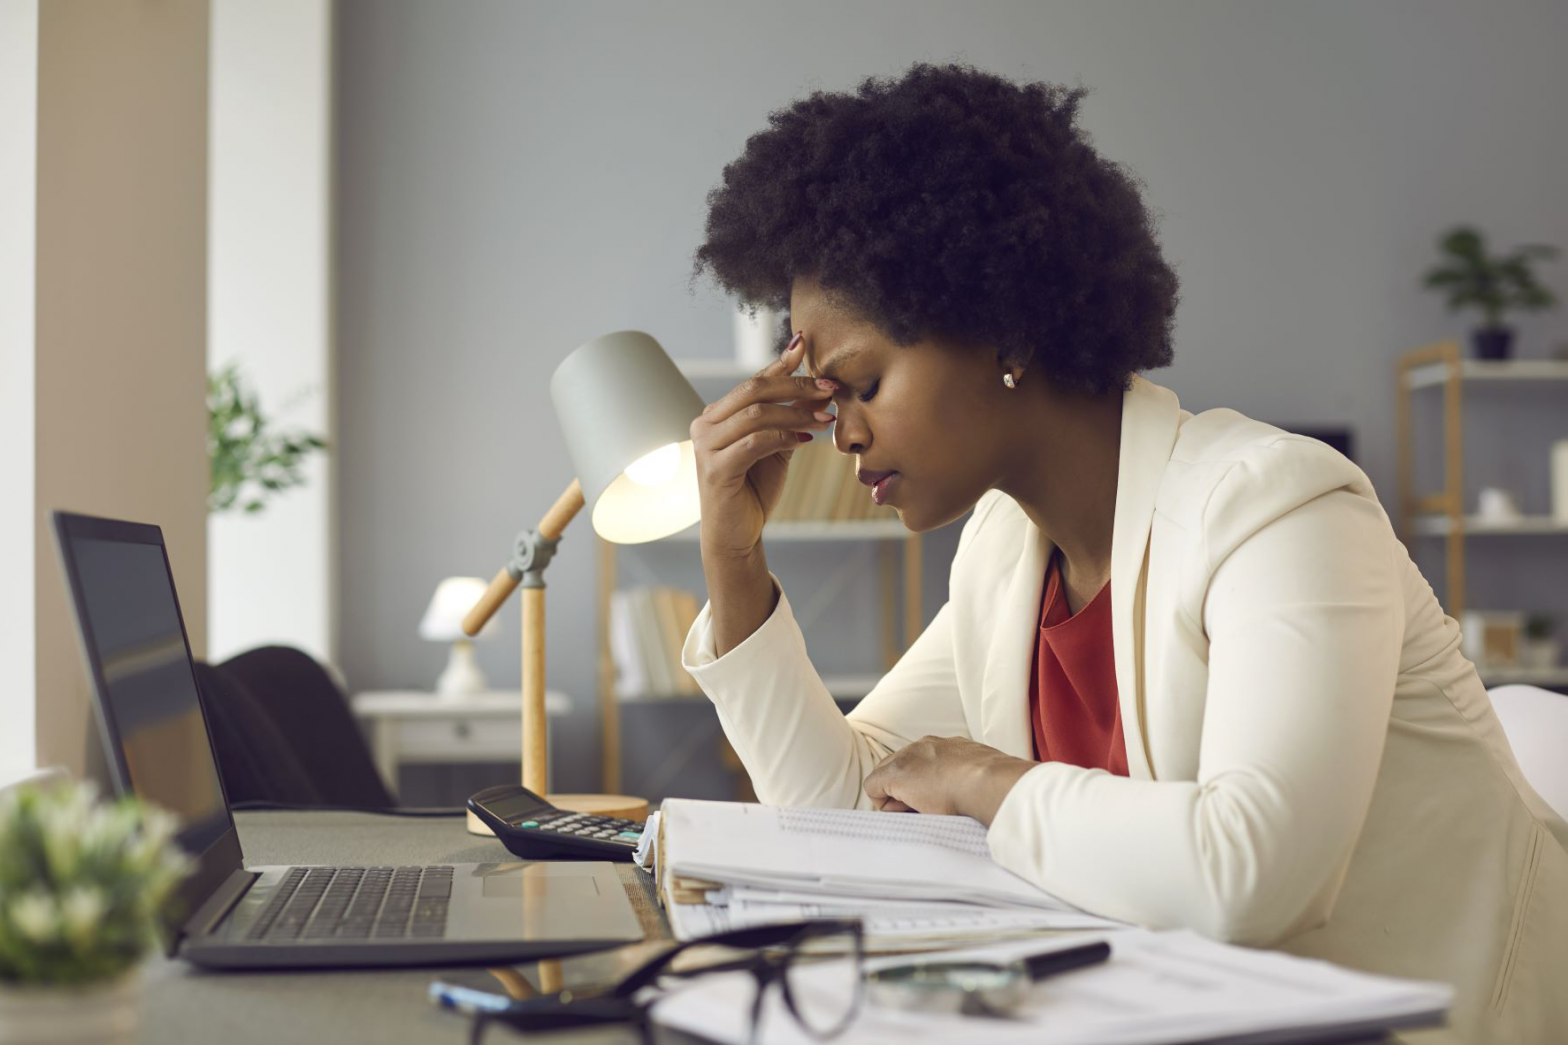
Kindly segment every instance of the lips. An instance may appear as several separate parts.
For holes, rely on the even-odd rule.
[[[856,475],[860,482],[871,487],[871,492],[874,503],[880,506],[886,503],[891,494],[892,488],[901,476],[897,471],[883,471],[859,470]]]
[[[857,478],[862,484],[873,487],[876,483],[890,475],[897,474],[893,471],[883,471],[857,470]]]

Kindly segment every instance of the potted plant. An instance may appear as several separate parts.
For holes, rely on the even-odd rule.
[[[155,940],[164,910],[189,861],[172,842],[174,817],[129,798],[99,805],[93,785],[66,783],[50,787],[24,785],[0,795],[0,1041],[10,1043],[128,1043],[138,1039],[141,1007],[139,964]]]
[[[1560,644],[1555,636],[1556,620],[1550,614],[1530,614],[1524,622],[1523,639],[1520,652],[1522,666],[1529,670],[1546,671],[1553,669],[1559,664]]]
[[[210,475],[208,507],[212,514],[241,508],[246,514],[263,511],[267,498],[292,487],[304,485],[303,462],[311,452],[328,448],[325,439],[304,431],[278,432],[260,408],[258,396],[247,386],[235,364],[228,364],[209,376],[207,398]]]
[[[1523,245],[1507,256],[1489,256],[1481,232],[1463,225],[1446,233],[1438,242],[1445,261],[1425,273],[1424,286],[1446,293],[1450,312],[1473,306],[1481,311],[1484,323],[1471,334],[1476,357],[1496,361],[1510,357],[1513,330],[1501,321],[1507,311],[1533,311],[1554,307],[1557,298],[1536,280],[1532,267],[1534,259],[1555,259],[1558,249],[1544,244]]]

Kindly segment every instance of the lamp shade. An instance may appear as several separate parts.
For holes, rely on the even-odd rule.
[[[705,407],[701,398],[654,337],[639,331],[618,331],[593,339],[574,350],[554,371],[550,388],[552,400],[595,532],[608,541],[626,544],[649,542],[684,529],[699,520],[700,507],[690,427]]]
[[[441,581],[432,597],[419,626],[419,635],[426,640],[450,642],[469,638],[461,626],[462,619],[486,591],[487,581],[477,577],[452,577]],[[497,630],[497,622],[492,617],[476,638],[492,638]]]

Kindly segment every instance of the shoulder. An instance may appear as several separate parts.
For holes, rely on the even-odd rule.
[[[1264,526],[1331,493],[1343,491],[1376,507],[1376,495],[1364,472],[1342,454],[1318,440],[1287,432],[1225,408],[1194,415],[1182,424],[1156,498],[1155,512],[1181,527],[1202,536],[1212,565]]]
[[[1030,524],[1022,509],[1012,497],[1000,490],[992,489],[980,497],[962,528],[950,568],[950,595],[953,581],[962,575],[966,584],[986,589],[990,586],[1006,583],[1017,563],[1019,551],[1029,536]]]
[[[1027,521],[1016,501],[1000,490],[991,489],[979,498],[961,531],[955,555],[955,564],[969,554],[977,543],[984,544],[990,543],[1005,531],[1011,532],[1016,526],[1016,521]]]

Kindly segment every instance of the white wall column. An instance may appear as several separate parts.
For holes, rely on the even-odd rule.
[[[0,664],[5,665],[6,683],[0,690],[0,784],[23,776],[36,766],[35,704],[36,682],[34,591],[35,450],[34,391],[35,288],[38,42],[38,0],[0,0],[0,448],[0,553]]]
[[[212,0],[211,55],[208,368],[236,362],[274,424],[332,437],[332,374],[329,339],[331,10],[328,0]],[[312,455],[305,467],[306,485],[275,496],[260,514],[224,513],[209,517],[209,633],[211,658],[216,662],[260,644],[294,645],[323,660],[334,660],[334,596],[331,560],[331,450]]]

